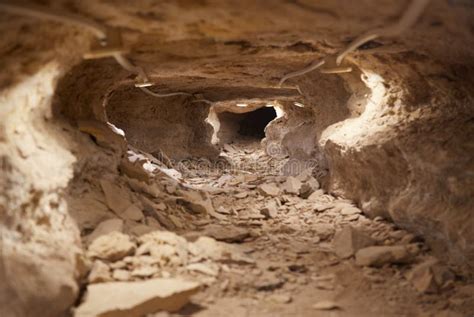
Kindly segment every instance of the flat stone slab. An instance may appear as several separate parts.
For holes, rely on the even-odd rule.
[[[177,279],[158,278],[149,280],[134,282],[113,282],[88,285],[84,302],[76,309],[74,317],[139,317],[160,311],[174,312],[180,310],[188,301],[190,296],[196,293],[199,289],[199,283]]]

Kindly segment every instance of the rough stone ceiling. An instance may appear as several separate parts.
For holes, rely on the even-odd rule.
[[[396,20],[406,7],[407,1],[378,1],[375,7],[371,1],[253,1],[178,1],[174,2],[146,1],[44,1],[37,2],[59,9],[89,17],[106,25],[119,28],[122,32],[125,44],[130,50],[132,60],[143,66],[157,82],[164,82],[159,78],[189,77],[197,81],[210,78],[221,80],[223,85],[239,85],[246,84],[272,86],[287,72],[302,67],[313,59],[338,51],[352,39],[370,28],[379,27]],[[428,58],[433,61],[441,60],[445,63],[458,63],[472,58],[472,10],[466,10],[467,3],[463,1],[432,1],[415,29],[409,31],[409,36],[393,39],[377,39],[376,42],[384,45],[375,49],[383,52],[383,56],[406,56],[405,59],[418,59]],[[13,41],[20,30],[33,29],[40,32],[43,28],[61,35],[68,26],[38,22],[30,19],[14,16],[1,19]],[[31,50],[27,40],[12,46],[3,47],[3,52],[17,55],[24,50]],[[350,56],[363,63],[367,54],[373,54],[371,49]],[[88,51],[88,43],[77,44],[74,50],[78,53]],[[35,46],[35,50],[48,47],[55,38],[51,34],[41,47]],[[12,23],[18,25],[16,30],[11,27]],[[84,33],[74,28],[74,33]]]

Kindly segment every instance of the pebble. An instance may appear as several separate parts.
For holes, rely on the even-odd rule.
[[[362,266],[369,266],[380,267],[386,264],[404,264],[412,262],[419,251],[418,247],[415,245],[411,245],[401,246],[398,245],[394,246],[372,246],[365,248],[359,250],[355,255],[356,260],[356,264]]]
[[[340,308],[340,307],[336,302],[329,300],[324,300],[316,303],[311,307],[318,310],[331,310]]]

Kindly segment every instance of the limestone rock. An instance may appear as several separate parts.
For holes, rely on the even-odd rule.
[[[108,234],[108,233],[116,231],[117,232],[123,232],[123,228],[124,224],[123,220],[122,220],[118,218],[112,218],[114,219],[109,219],[102,222],[97,226],[91,234],[86,237],[86,240],[90,243],[100,236]]]
[[[348,206],[343,208],[339,212],[343,215],[349,216],[354,215],[361,214],[362,212],[359,208],[352,206]]]
[[[245,229],[233,226],[228,226],[210,225],[206,227],[205,234],[219,241],[230,242],[230,243],[235,242],[241,242],[245,239],[250,236],[250,232]]]
[[[242,191],[242,192],[235,194],[234,197],[239,199],[246,198],[248,196],[248,192],[246,191]]]
[[[187,242],[183,237],[179,236],[172,232],[164,231],[154,231],[140,237],[139,240],[140,244],[141,244],[136,253],[140,255],[143,254],[149,254],[157,261],[163,264],[181,265],[186,263],[188,257]]]
[[[324,195],[324,191],[322,190],[317,190],[315,191],[308,196],[307,199],[310,201],[319,201],[322,195]]]
[[[260,212],[265,218],[275,218],[278,214],[278,210],[277,205],[275,201],[270,201],[272,202],[267,203],[264,208],[261,209]]]
[[[141,224],[137,224],[139,225],[132,226],[128,231],[128,233],[134,236],[138,237],[142,235],[146,234],[155,230],[157,229],[150,226]]]
[[[139,221],[143,219],[144,217],[142,210],[139,208],[134,204],[132,204],[122,213],[119,215],[125,219],[136,221]]]
[[[306,199],[310,197],[315,191],[319,189],[320,185],[318,181],[315,179],[311,177],[307,182],[303,183],[300,189],[299,194],[302,198]]]
[[[331,310],[339,308],[339,306],[336,302],[329,300],[324,300],[318,302],[312,306],[314,309],[321,310]]]
[[[120,281],[127,281],[131,279],[131,275],[130,271],[122,269],[115,269],[112,274],[112,278],[115,280]]]
[[[205,192],[194,190],[183,190],[178,193],[182,198],[177,201],[184,205],[193,212],[199,214],[210,214],[214,215],[218,213],[216,213],[213,206],[208,194]]]
[[[111,275],[110,268],[103,262],[99,260],[96,260],[93,265],[89,274],[88,278],[88,282],[91,283],[101,283],[111,281]]]
[[[408,278],[415,288],[418,291],[422,293],[437,293],[450,282],[454,281],[454,274],[445,266],[440,263],[436,258],[430,258],[414,267],[408,274]]]
[[[217,261],[221,259],[223,255],[224,249],[221,243],[212,238],[204,236],[201,236],[194,242],[188,245],[188,249],[191,254],[195,257],[195,260],[209,259],[212,260]]]
[[[290,295],[286,294],[273,294],[268,297],[268,299],[271,301],[280,304],[284,304],[291,303],[292,299],[292,298]]]
[[[131,276],[136,277],[149,277],[159,272],[159,271],[158,267],[154,266],[146,265],[134,269],[131,273]]]
[[[286,281],[285,279],[278,276],[275,273],[271,272],[265,272],[263,275],[259,276],[257,280],[254,281],[254,286],[256,290],[261,291],[272,291],[276,289],[280,288],[284,285]]]
[[[356,260],[356,264],[362,266],[370,266],[379,267],[384,265],[393,263],[398,264],[411,263],[414,259],[414,258],[419,251],[418,247],[415,245],[409,245],[403,246],[398,245],[394,246],[372,246],[365,248],[361,249],[356,252],[355,256]]]
[[[151,173],[142,166],[148,161],[145,159],[132,159],[132,157],[124,157],[121,161],[119,167],[120,171],[127,176],[138,180],[144,182],[149,182],[153,175],[152,173]],[[132,151],[128,151],[128,153]]]
[[[127,143],[124,136],[118,133],[117,129],[114,129],[112,125],[96,120],[78,120],[77,124],[80,131],[88,134],[94,137],[97,143],[102,146],[107,147],[121,151],[125,151],[127,147]]]
[[[361,210],[354,206],[349,202],[344,200],[340,201],[338,201],[334,202],[333,209],[333,210],[342,214],[343,215],[349,215],[360,214],[361,212]]]
[[[106,202],[108,207],[112,210],[118,215],[125,211],[132,203],[130,199],[129,192],[128,192],[119,186],[106,179],[100,180],[100,184],[105,195]]]
[[[90,245],[88,249],[88,255],[91,257],[111,261],[115,261],[119,260],[128,255],[132,254],[135,250],[135,244],[131,241],[129,236],[119,232],[114,231],[106,235],[101,236],[94,240]]]
[[[219,273],[219,266],[215,264],[209,263],[193,263],[186,266],[186,270],[193,271],[212,276],[216,277]]]
[[[219,242],[212,238],[204,236],[200,236],[195,242],[188,245],[188,249],[190,253],[193,257],[193,261],[210,260],[230,263],[249,264],[253,264],[256,262],[254,260],[246,255],[239,249],[233,245],[228,244]]]
[[[350,226],[346,226],[335,234],[333,242],[333,245],[336,255],[341,258],[347,258],[354,255],[357,251],[361,249],[375,244],[375,240],[361,231]]]
[[[268,184],[263,184],[258,187],[258,190],[261,195],[266,196],[270,196],[275,197],[279,195],[280,193],[280,189],[274,184],[266,183]]]
[[[284,183],[281,188],[282,188],[283,192],[290,194],[297,195],[299,195],[301,187],[302,187],[302,183],[299,179],[295,178],[297,177],[289,176]]]
[[[321,240],[326,240],[330,238],[334,233],[334,226],[329,224],[315,224],[314,226],[313,224],[313,229],[317,235]]]
[[[227,209],[224,206],[220,206],[215,210],[219,213],[225,215],[231,215],[231,211]]]
[[[113,282],[97,284],[92,284],[87,287],[87,293],[84,302],[76,309],[74,317],[88,317],[95,316],[140,317],[163,310],[170,312],[175,312],[182,308],[188,301],[190,296],[196,293],[199,288],[199,284],[195,282],[191,282],[178,279],[172,279],[159,278],[150,280],[135,282]]]

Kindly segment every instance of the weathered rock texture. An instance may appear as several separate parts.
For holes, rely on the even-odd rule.
[[[140,149],[153,154],[163,152],[171,158],[176,159],[182,159],[190,156],[197,157],[211,157],[219,155],[217,150],[210,143],[213,128],[205,121],[209,111],[209,105],[203,104],[191,103],[186,96],[182,97],[158,98],[148,95],[133,87],[127,87],[127,89],[115,91],[110,97],[106,106],[106,110],[109,121],[124,130],[129,143]]]
[[[79,231],[69,215],[68,206],[61,192],[67,185],[72,175],[75,158],[71,152],[73,145],[67,137],[60,136],[64,132],[51,122],[49,102],[54,91],[54,84],[59,71],[53,64],[49,64],[27,80],[4,92],[1,98],[0,116],[8,119],[0,123],[3,132],[0,138],[0,246],[1,253],[0,264],[0,316],[36,316],[40,310],[43,316],[57,316],[65,312],[75,300],[78,291],[77,280],[80,274],[80,249]]]
[[[276,87],[283,74],[306,66],[311,61],[339,51],[352,39],[368,29],[392,22],[406,6],[406,1],[317,1],[187,0],[172,2],[130,1],[62,0],[40,2],[46,5],[83,15],[121,30],[133,61],[144,67],[155,84],[154,91],[198,93],[211,102],[268,102],[279,98],[286,114],[267,127],[267,140],[281,145],[281,151],[298,161],[316,161],[323,183],[333,193],[355,200],[366,214],[391,218],[399,225],[425,237],[437,254],[457,265],[462,273],[474,273],[474,222],[473,211],[474,181],[473,28],[474,10],[470,2],[433,0],[416,26],[401,38],[372,41],[346,59],[356,70],[347,75],[329,75],[316,72],[288,81],[281,90]],[[190,98],[155,99],[133,89],[133,77],[110,59],[79,62],[92,38],[85,30],[1,13],[0,28],[4,36],[0,42],[0,99],[0,214],[1,236],[0,281],[0,299],[13,305],[0,304],[3,315],[32,315],[40,310],[44,316],[57,316],[71,305],[77,292],[76,270],[79,245],[77,228],[68,215],[68,208],[61,193],[71,179],[84,171],[97,190],[97,177],[105,170],[115,173],[121,154],[118,148],[98,155],[89,137],[81,135],[59,119],[63,114],[75,128],[80,126],[80,120],[112,121],[125,131],[131,143],[148,151],[160,150],[178,157],[218,154],[211,144],[212,127],[202,121],[208,114],[209,104],[192,102]],[[294,108],[294,100],[304,104],[305,108]],[[55,116],[50,115],[53,102]],[[56,88],[56,79],[63,75]]]

